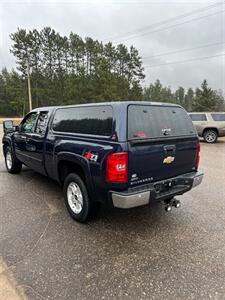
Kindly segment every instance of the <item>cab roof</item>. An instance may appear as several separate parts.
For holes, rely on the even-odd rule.
[[[110,102],[110,101],[108,102],[91,103],[79,104],[70,105],[54,106],[50,106],[37,108],[32,110],[33,111],[38,111],[53,110],[59,108],[79,107],[85,107],[96,106],[109,105],[119,107],[117,106],[125,107],[132,104],[133,105],[146,105],[159,106],[163,106],[180,107],[180,105],[171,103],[161,102],[142,101],[114,101]]]
[[[188,112],[188,114],[225,114],[225,112],[216,112],[212,111],[214,112]]]

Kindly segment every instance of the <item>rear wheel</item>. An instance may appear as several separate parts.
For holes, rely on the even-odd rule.
[[[206,130],[203,135],[204,140],[208,143],[215,143],[217,141],[218,135],[216,131],[211,129],[207,130]]]
[[[81,177],[74,173],[70,173],[66,178],[64,184],[64,197],[66,206],[72,218],[80,222],[85,222],[90,216],[92,212],[92,206],[93,206],[88,195],[88,193],[84,182],[81,178]]]
[[[8,172],[12,174],[15,174],[20,172],[22,168],[22,163],[17,160],[13,154],[11,147],[8,146],[6,149],[5,154],[5,164]]]

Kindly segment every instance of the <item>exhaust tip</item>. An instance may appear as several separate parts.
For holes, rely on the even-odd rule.
[[[165,208],[166,213],[167,212],[170,212],[172,210],[172,206],[171,205],[167,205]]]

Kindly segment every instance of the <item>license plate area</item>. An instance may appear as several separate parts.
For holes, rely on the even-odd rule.
[[[174,187],[175,183],[173,180],[169,180],[167,181],[161,182],[154,185],[155,191],[157,194],[166,192],[170,190]]]
[[[187,187],[189,184],[189,182],[183,179],[180,178],[178,179],[167,180],[154,184],[154,188],[157,195],[158,194],[169,192],[179,187]]]

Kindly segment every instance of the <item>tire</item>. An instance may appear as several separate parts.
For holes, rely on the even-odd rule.
[[[18,161],[12,151],[11,147],[8,146],[6,149],[5,154],[5,163],[7,171],[11,174],[16,174],[20,172],[22,168],[22,163]]]
[[[92,214],[93,212],[93,205],[90,200],[85,184],[81,177],[74,173],[70,173],[66,178],[64,182],[64,187],[63,189],[65,204],[71,217],[77,221],[82,223],[87,221]]]
[[[210,130],[206,130],[203,135],[204,141],[208,143],[215,143],[217,141],[218,135],[216,131],[212,129],[208,129]]]

